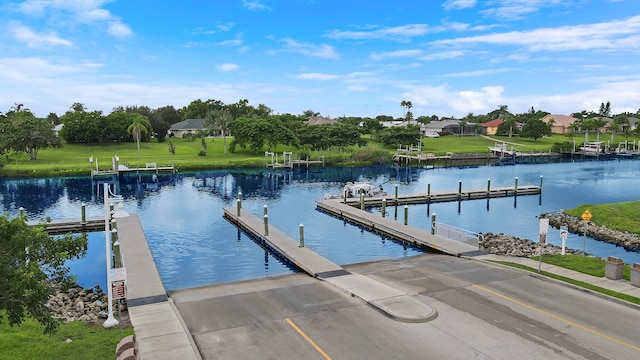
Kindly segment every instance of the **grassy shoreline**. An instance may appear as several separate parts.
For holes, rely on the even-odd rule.
[[[136,143],[84,144],[66,144],[61,148],[39,150],[37,160],[31,161],[25,153],[13,153],[6,155],[0,162],[0,177],[24,177],[86,175],[90,174],[90,157],[97,159],[99,170],[111,169],[111,158],[116,155],[120,157],[120,164],[128,163],[133,167],[147,163],[156,163],[160,166],[174,165],[178,171],[233,168],[265,167],[266,159],[264,152],[255,153],[247,149],[238,148],[234,153],[224,151],[224,142],[222,138],[210,138],[206,140],[207,148],[206,156],[197,156],[202,149],[201,140],[171,139],[160,144],[156,140],[140,143],[141,150],[138,155]],[[517,151],[549,152],[554,143],[568,141],[567,137],[559,135],[537,140],[519,138],[470,136],[465,137],[445,136],[438,138],[424,138],[422,152],[444,155],[449,151],[459,154],[474,153],[488,153],[488,147],[503,141],[517,141]],[[285,151],[292,151],[295,157],[308,154],[310,160],[315,160],[323,156],[327,165],[351,166],[390,162],[396,151],[395,147],[386,147],[374,140],[364,137],[369,144],[365,147],[332,148],[321,151],[308,151],[286,146],[279,146],[269,151],[280,154]],[[175,154],[169,153],[169,142],[175,145]],[[232,141],[228,137],[227,144]]]

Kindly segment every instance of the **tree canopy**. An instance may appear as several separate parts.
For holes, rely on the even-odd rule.
[[[87,245],[86,235],[73,236],[69,235],[53,238],[46,233],[43,224],[32,228],[28,226],[24,217],[9,218],[5,215],[0,215],[0,236],[3,240],[3,250],[0,255],[0,309],[5,311],[10,325],[20,325],[28,315],[44,326],[44,333],[54,333],[59,323],[51,314],[45,305],[51,295],[55,293],[55,284],[64,287],[70,286],[74,279],[69,273],[69,268],[64,265],[67,260],[83,257],[86,253]],[[1,312],[0,321],[5,321]]]
[[[26,153],[30,160],[37,160],[38,150],[51,147],[59,147],[63,144],[53,130],[54,125],[44,119],[38,119],[27,109],[23,109],[21,106],[14,111],[10,111],[0,124],[0,147],[2,152],[13,151]]]

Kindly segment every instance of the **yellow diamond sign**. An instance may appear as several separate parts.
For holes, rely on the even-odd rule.
[[[585,210],[581,216],[581,217],[583,220],[588,222],[592,217],[592,215],[589,210]]]

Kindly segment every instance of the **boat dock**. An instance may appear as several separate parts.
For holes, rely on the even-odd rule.
[[[300,159],[293,159],[293,152],[282,152],[282,162],[279,163],[278,154],[273,152],[265,152],[265,156],[267,160],[266,167],[269,168],[292,168],[296,166],[304,166],[308,167],[311,165],[320,165],[324,166],[325,162],[324,160],[324,156],[320,156],[318,160],[309,160],[308,158],[304,160]]]
[[[82,219],[71,219],[53,220],[50,222],[44,222],[45,229],[49,235],[60,235],[70,233],[78,233],[89,232],[104,231],[105,226],[104,217],[93,217],[91,218],[87,218],[83,223]],[[39,221],[28,221],[27,224],[31,227],[39,225]]]
[[[369,230],[380,234],[386,237],[414,245],[418,247],[430,249],[443,253],[455,256],[460,256],[477,251],[479,247],[465,243],[453,240],[424,231],[401,223],[393,219],[384,217],[364,211],[343,203],[338,200],[324,200],[316,202],[319,210],[334,216],[352,222]]]
[[[168,172],[175,173],[175,166],[173,163],[168,166],[160,166],[156,163],[145,163],[145,167],[132,167],[128,164],[119,164],[119,157],[117,156],[112,157],[111,169],[104,170],[99,170],[97,157],[95,160],[95,170],[94,167],[94,158],[90,156],[90,161],[91,177],[98,176],[118,175],[128,173],[150,172],[154,172],[157,174],[160,172]]]
[[[414,299],[404,292],[361,274],[351,272],[323,257],[306,247],[300,246],[298,242],[273,226],[264,223],[263,219],[239,208],[224,208],[224,217],[231,222],[254,237],[262,244],[267,246],[278,255],[283,257],[308,274],[333,285],[337,288],[361,300],[389,317],[402,322],[424,322],[434,319],[437,315],[437,311],[425,304]]]
[[[541,194],[542,190],[541,186],[526,185],[522,186],[502,187],[490,188],[490,185],[485,189],[476,189],[463,191],[460,184],[458,192],[444,191],[446,192],[430,192],[430,189],[425,193],[403,194],[381,196],[365,197],[363,199],[365,206],[373,206],[378,207],[382,206],[383,200],[386,200],[386,206],[426,204],[440,202],[486,199]],[[356,206],[361,206],[361,199],[357,198],[338,199],[347,205]]]

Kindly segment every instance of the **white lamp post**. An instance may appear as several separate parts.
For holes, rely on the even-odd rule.
[[[108,315],[107,320],[102,324],[106,328],[117,326],[119,322],[113,317],[113,303],[112,305],[113,298],[111,282],[111,271],[112,267],[111,264],[112,260],[111,251],[111,246],[109,224],[111,215],[110,210],[110,204],[109,197],[110,191],[108,183],[104,183],[104,212],[106,257],[107,278],[108,300]],[[113,217],[125,217],[129,215],[126,212],[120,208]]]

